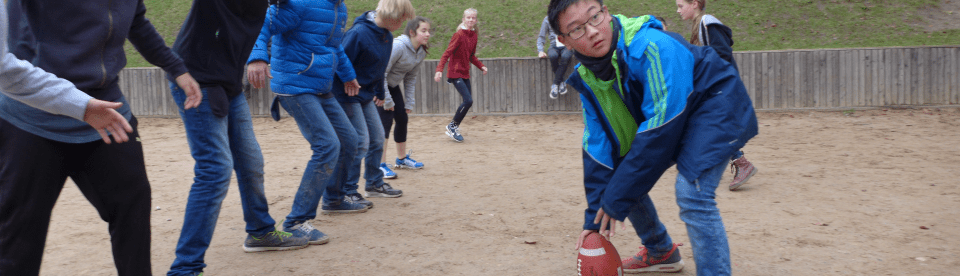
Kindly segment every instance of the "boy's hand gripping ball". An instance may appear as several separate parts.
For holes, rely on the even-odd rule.
[[[601,235],[595,232],[587,235],[584,239],[578,255],[577,264],[578,275],[583,276],[623,276],[622,263],[620,257],[613,244]]]

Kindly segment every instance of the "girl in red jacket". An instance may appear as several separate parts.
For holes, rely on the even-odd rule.
[[[475,55],[478,38],[476,27],[477,21],[477,9],[470,8],[464,11],[464,16],[461,23],[452,37],[448,47],[441,57],[437,67],[434,79],[438,83],[441,79],[443,70],[448,60],[450,61],[450,67],[447,73],[447,82],[453,84],[462,97],[463,101],[457,110],[453,119],[446,127],[446,134],[457,142],[462,142],[463,138],[459,130],[459,126],[471,106],[473,102],[471,93],[470,74],[470,62],[483,71],[483,75],[487,73],[487,67],[484,66]]]

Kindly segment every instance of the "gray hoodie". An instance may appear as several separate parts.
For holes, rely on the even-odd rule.
[[[12,54],[8,52],[8,23],[5,4],[6,1],[0,1],[0,95],[0,102],[5,97],[22,102],[30,106],[52,114],[65,115],[82,121],[87,104],[92,97],[76,88],[72,83],[36,67],[30,63],[19,59]]]
[[[426,55],[426,51],[422,46],[417,49],[414,49],[408,35],[404,34],[394,39],[393,46],[390,58],[386,68],[386,73],[385,88],[398,86],[403,82],[404,103],[406,109],[413,110],[415,105],[415,88],[419,72],[419,68]],[[383,108],[387,109],[395,107],[394,101],[389,93],[385,93],[385,96]]]

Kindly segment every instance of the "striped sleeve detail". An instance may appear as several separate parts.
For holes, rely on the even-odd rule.
[[[654,43],[650,43],[647,47],[645,54],[651,66],[646,71],[648,88],[651,93],[654,103],[654,116],[650,118],[647,125],[647,129],[652,129],[660,126],[665,123],[665,117],[667,100],[666,100],[668,91],[660,57],[659,47]]]

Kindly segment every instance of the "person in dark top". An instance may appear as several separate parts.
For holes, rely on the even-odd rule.
[[[204,254],[211,243],[222,203],[229,188],[232,173],[236,172],[247,235],[243,248],[246,252],[299,249],[308,246],[307,237],[296,237],[275,227],[276,222],[270,215],[264,188],[264,161],[261,149],[254,134],[249,107],[242,91],[242,82],[246,61],[260,32],[268,6],[267,2],[259,0],[195,0],[173,45],[173,50],[184,59],[186,65],[198,82],[205,97],[197,108],[189,110],[182,108],[185,97],[184,90],[174,82],[170,82],[171,92],[180,110],[192,156],[196,162],[194,170],[195,174],[185,209],[183,225],[176,248],[176,256],[167,275],[195,275],[204,271]]]
[[[706,4],[706,0],[675,0],[678,8],[677,10],[683,21],[692,21],[692,33],[690,39],[690,43],[698,46],[709,46],[713,48],[722,59],[732,64],[734,68],[738,70],[737,63],[733,57],[732,48],[734,42],[732,39],[732,30],[728,27],[724,25],[715,17],[704,12]],[[758,169],[744,157],[743,150],[737,152],[732,158],[732,162],[731,166],[734,170],[734,178],[727,188],[732,191],[737,189],[744,184],[751,177],[757,173]]]
[[[101,128],[77,119],[88,114],[62,113],[0,94],[0,275],[39,275],[51,212],[68,177],[74,182],[108,225],[117,275],[151,275],[150,227],[151,195],[137,123],[118,84],[119,73],[126,65],[124,43],[128,40],[148,62],[162,68],[185,90],[184,108],[196,108],[202,96],[198,85],[179,58],[170,50],[145,16],[146,8],[142,1],[88,0],[84,1],[24,0],[17,1],[21,10],[17,15],[21,33],[10,37],[11,41],[2,45],[23,45],[12,49],[13,54],[41,69],[72,83],[81,93],[62,94],[57,97],[73,97],[83,93],[87,98],[123,104],[115,109],[129,124],[129,128]],[[108,142],[108,133],[116,143]],[[123,139],[125,132],[129,132],[129,139]]]

